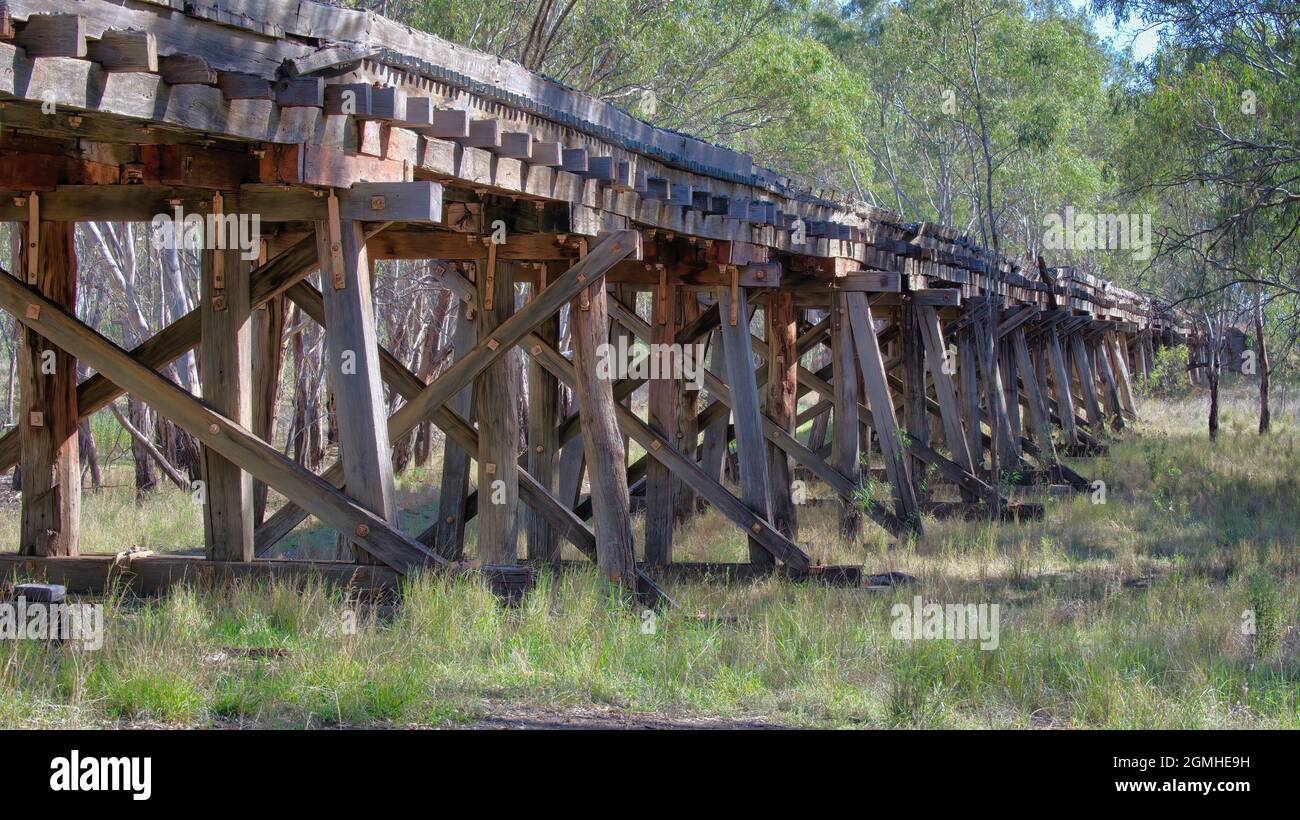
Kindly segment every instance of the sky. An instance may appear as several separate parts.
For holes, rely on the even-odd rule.
[[[1109,15],[1094,16],[1094,27],[1101,38],[1122,51],[1132,45],[1135,60],[1143,61],[1155,51],[1157,46],[1158,32],[1156,28],[1147,28],[1145,23],[1135,18],[1130,18],[1128,22],[1118,27]],[[1089,0],[1071,0],[1072,5],[1078,10],[1089,5]]]

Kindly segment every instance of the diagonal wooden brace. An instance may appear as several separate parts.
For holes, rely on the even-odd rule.
[[[596,560],[596,535],[576,513],[564,505],[522,467],[519,471],[520,495],[523,501],[549,521],[558,533],[591,559]],[[381,374],[386,384],[407,400],[418,395],[427,386],[389,351],[381,346],[379,350]],[[284,506],[258,529],[256,537],[257,555],[262,556],[277,541],[300,523],[307,514],[293,503]],[[450,439],[467,452],[477,452],[478,433],[468,421],[445,404],[433,411],[432,420]],[[302,282],[291,287],[285,294],[308,315],[319,322],[324,316],[323,295],[308,283]],[[645,605],[672,604],[671,598],[644,572],[638,571],[637,595]],[[335,464],[320,477],[336,486],[343,487],[343,473],[340,464]]]
[[[675,449],[669,439],[655,432],[629,409],[620,404],[615,405],[619,425],[623,432],[636,441],[654,458],[668,466],[671,471],[728,518],[746,529],[748,535],[756,540],[775,557],[796,568],[805,569],[810,565],[810,559],[799,547],[782,535],[768,522],[752,511],[718,482],[712,480],[694,461]],[[525,338],[527,350],[545,367],[568,386],[576,383],[573,364],[552,346],[535,334],[529,333]]]
[[[372,556],[402,573],[430,565],[448,565],[447,561],[388,525],[386,521],[352,501],[343,493],[275,450],[239,425],[211,409],[178,386],[134,359],[125,351],[0,268],[0,306],[54,344],[67,351],[195,436],[198,440],[342,532],[346,532]],[[39,318],[29,318],[26,308],[33,303],[40,307]]]
[[[311,274],[317,263],[315,239],[309,236],[279,254],[265,265],[254,270],[250,282],[250,302],[253,308],[259,307],[284,291],[287,287]],[[155,370],[164,368],[200,342],[200,310],[196,308],[133,349],[128,355],[145,366]],[[106,406],[123,394],[123,390],[101,374],[96,373],[78,384],[78,414],[83,419]],[[6,471],[19,462],[20,454],[17,429],[0,438],[0,472]]]

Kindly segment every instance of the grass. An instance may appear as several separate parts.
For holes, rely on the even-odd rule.
[[[1254,435],[1251,395],[1243,388],[1229,390],[1220,441],[1203,436],[1203,398],[1144,401],[1142,423],[1114,444],[1108,457],[1075,463],[1078,470],[1107,483],[1107,504],[1095,506],[1086,495],[1049,500],[1045,520],[1016,525],[927,520],[924,541],[895,546],[869,526],[857,542],[838,538],[834,507],[805,507],[798,540],[819,561],[863,563],[870,571],[899,570],[922,578],[922,585],[879,592],[766,580],[750,584],[677,583],[670,590],[682,606],[658,617],[648,635],[638,614],[606,599],[591,572],[544,575],[520,609],[503,609],[479,583],[423,577],[410,581],[395,611],[367,609],[329,588],[280,584],[180,590],[159,601],[107,596],[105,647],[95,653],[14,640],[0,643],[0,726],[171,725],[453,725],[470,722],[510,704],[541,710],[604,707],[635,713],[714,717],[814,726],[949,727],[1296,727],[1300,722],[1300,555],[1297,551],[1296,420],[1285,411],[1268,437]],[[987,652],[971,641],[900,641],[890,637],[891,607],[918,594],[928,601],[999,604],[1000,646]],[[108,499],[88,499],[86,517],[96,543],[201,543],[198,521],[166,522],[170,490],[130,513]],[[681,560],[745,560],[744,537],[710,511],[678,534]],[[404,479],[408,500],[433,497],[427,481]],[[7,508],[0,518],[0,536],[12,544],[16,513]],[[700,612],[737,616],[733,622],[697,618]],[[1245,617],[1254,617],[1254,635],[1241,631]]]

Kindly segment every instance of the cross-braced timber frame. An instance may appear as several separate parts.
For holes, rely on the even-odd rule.
[[[1042,509],[1010,502],[1009,483],[1089,484],[1061,459],[1101,453],[1109,436],[1135,419],[1135,385],[1147,378],[1157,348],[1190,336],[1188,325],[1148,299],[1072,269],[1021,266],[940,225],[907,223],[891,213],[800,191],[739,153],[654,127],[512,65],[407,29],[377,15],[288,0],[211,1],[11,0],[0,8],[0,217],[15,226],[14,263],[0,275],[0,305],[23,325],[21,425],[0,439],[0,470],[23,464],[21,543],[0,564],[92,589],[125,572],[148,590],[188,577],[310,572],[383,585],[417,569],[476,570],[516,590],[538,564],[558,565],[566,541],[649,604],[666,598],[654,579],[673,564],[675,529],[707,503],[746,535],[752,572],[855,577],[816,566],[800,543],[796,482],[811,476],[834,493],[844,533],[859,533],[864,517],[898,538],[923,537],[926,515],[1029,517]],[[205,556],[113,559],[78,555],[77,423],[125,393],[148,404],[199,441],[204,489]],[[73,227],[77,221],[144,221],[180,212],[221,220],[256,215],[264,229],[261,262],[229,248],[202,251],[200,307],[128,351],[77,318]],[[318,476],[283,456],[257,433],[254,409],[276,385],[254,358],[254,311],[287,299],[323,328],[341,446],[338,462]],[[457,295],[453,363],[427,383],[378,342],[370,285],[376,259],[436,260],[442,284]],[[414,538],[399,530],[390,445],[427,421],[446,435],[438,521]],[[601,364],[606,342],[643,340],[655,352],[696,344],[708,348],[702,395],[663,367],[654,378],[620,378]],[[274,545],[309,515],[339,532],[350,562],[273,561]],[[190,349],[201,363],[201,395],[191,395],[162,374]],[[515,403],[522,350],[531,404],[522,456]],[[254,514],[256,481],[289,500],[264,521]],[[635,561],[632,505],[644,506],[643,561]],[[464,560],[465,525],[477,520],[477,561]],[[629,398],[648,386],[648,414],[635,413]],[[519,532],[527,532],[527,562],[519,563]],[[390,416],[384,390],[403,399]],[[94,373],[77,384],[78,363]]]

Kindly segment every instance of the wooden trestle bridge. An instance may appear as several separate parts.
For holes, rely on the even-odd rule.
[[[674,523],[705,501],[747,534],[751,565],[803,576],[821,571],[800,546],[791,486],[796,470],[823,482],[841,498],[843,528],[852,533],[863,516],[901,538],[922,533],[924,513],[1016,514],[991,466],[1054,484],[1088,485],[1059,458],[1098,452],[1104,430],[1134,417],[1134,382],[1146,374],[1155,349],[1187,331],[1144,297],[1064,268],[1024,269],[951,230],[800,192],[744,155],[650,125],[521,68],[366,13],[286,0],[9,0],[0,29],[0,217],[17,226],[13,270],[0,275],[0,306],[23,324],[21,426],[0,440],[0,470],[23,464],[21,541],[0,567],[92,590],[117,574],[145,590],[182,578],[316,572],[380,586],[420,567],[482,572],[504,585],[523,583],[537,563],[557,561],[564,540],[597,562],[606,578],[656,596],[655,573],[672,562]],[[199,440],[206,498],[204,557],[78,556],[78,421],[126,392],[148,404]],[[258,216],[264,245],[256,262],[236,247],[202,252],[201,306],[128,352],[76,318],[75,221],[146,221],[177,210],[206,217]],[[258,437],[275,405],[276,363],[254,360],[253,323],[259,308],[287,298],[325,328],[340,443],[339,463],[316,476]],[[369,288],[374,259],[436,259],[442,282],[460,297],[453,363],[427,385],[378,343]],[[446,436],[439,520],[415,539],[398,530],[390,443],[430,419]],[[675,379],[602,378],[595,358],[612,333],[655,343],[708,343],[711,353],[702,396]],[[356,563],[259,559],[308,514],[336,529],[351,543]],[[203,395],[186,393],[159,372],[187,350],[198,349]],[[516,408],[515,348],[523,349],[531,401],[523,454]],[[255,527],[253,480],[270,485],[290,503]],[[893,500],[863,508],[854,501],[869,471],[887,481]],[[645,505],[644,562],[634,563],[631,496]],[[477,518],[477,561],[465,562],[462,537],[468,518]],[[649,380],[648,419],[632,411],[628,397]],[[485,503],[469,488],[472,469],[477,487],[499,489],[504,503]],[[722,479],[734,438],[735,494]],[[561,313],[572,328],[571,352],[560,352]],[[405,401],[388,417],[385,386]],[[636,294],[649,291],[651,311],[638,314]],[[940,481],[951,487],[952,501],[934,501]],[[628,440],[646,455],[629,463]],[[766,332],[750,335],[756,312]],[[77,383],[78,362],[94,374]]]

